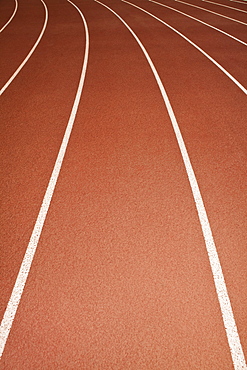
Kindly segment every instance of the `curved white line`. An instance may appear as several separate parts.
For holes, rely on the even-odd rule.
[[[44,1],[42,0],[41,1],[43,4],[45,11],[45,18],[43,26],[40,34],[37,40],[30,51],[26,57],[20,65],[9,79],[1,89],[0,92],[0,97],[3,93],[11,83],[21,70],[30,58],[33,53],[38,45],[45,31],[47,25],[48,19],[48,10],[46,5]]]
[[[78,108],[84,84],[88,60],[89,48],[89,34],[86,21],[80,9],[69,0],[68,0],[78,11],[82,18],[84,24],[86,37],[86,41],[83,65],[78,88],[70,116],[59,152],[43,200],[31,237],[27,248],[9,301],[0,326],[0,359],[4,350],[7,339],[10,332],[27,279],[36,250],[43,227],[57,181],[61,168],[69,140],[74,123]]]
[[[244,45],[247,46],[247,43],[222,30],[211,25],[201,20],[183,12],[178,10],[174,8],[158,2],[153,0],[147,0],[151,2],[159,5],[170,9],[183,15],[190,18],[207,26],[227,36]]]
[[[223,67],[214,59],[202,49],[187,37],[176,29],[170,25],[154,15],[142,8],[136,5],[125,0],[120,0],[132,6],[137,8],[142,11],[154,18],[175,32],[183,38],[198,50],[212,62],[229,78],[247,95],[247,89],[238,81]]]
[[[141,48],[148,62],[156,80],[166,106],[177,140],[182,156],[186,170],[193,195],[200,222],[210,263],[216,289],[229,345],[235,370],[247,369],[243,351],[237,329],[233,313],[224,278],[220,262],[209,222],[206,211],[197,181],[180,129],[167,94],[156,69],[148,53],[138,37],[125,21],[114,11],[109,7],[97,0],[94,0],[108,9],[118,17],[131,33]]]
[[[220,6],[235,10],[240,12],[247,13],[247,11],[242,10],[238,8],[233,7],[223,4],[214,2],[207,0],[201,0],[201,1],[209,3]]]
[[[194,7],[199,9],[216,15],[230,20],[244,25],[247,25],[247,23],[243,22],[233,18],[226,16],[225,16],[221,14],[204,8],[199,6],[179,0],[173,0],[175,1],[189,6]]]
[[[17,11],[18,6],[18,2],[19,1],[15,0],[15,8],[11,16],[7,22],[5,24],[0,30],[0,33],[5,29],[12,20],[14,17]]]

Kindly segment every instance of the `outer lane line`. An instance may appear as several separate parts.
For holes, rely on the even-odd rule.
[[[84,84],[88,61],[89,47],[89,34],[86,21],[80,9],[71,1],[67,0],[70,3],[77,9],[81,16],[84,24],[86,37],[86,41],[83,65],[78,88],[64,136],[59,151],[48,186],[45,193],[39,213],[27,248],[10,298],[1,323],[0,330],[0,359],[2,355],[17,311],[28,276],[35,253],[47,214],[61,168],[69,140],[76,116]]]
[[[241,9],[233,7],[223,4],[214,2],[207,0],[201,0],[201,1],[209,3],[220,6],[235,10],[240,12],[247,13],[247,11],[245,11]]]
[[[213,14],[230,20],[244,25],[247,25],[247,23],[243,22],[233,18],[225,16],[221,14],[204,8],[199,6],[179,0],[173,0],[175,1],[189,6],[194,7],[199,9]]]
[[[247,89],[238,81],[222,66],[214,59],[202,49],[187,37],[176,29],[164,21],[154,15],[146,10],[136,5],[125,0],[120,0],[144,12],[160,22],[175,32],[180,36],[183,38],[193,46],[205,56],[212,62],[229,78],[247,95]],[[177,1],[179,0],[174,0]]]
[[[38,45],[45,31],[47,25],[48,19],[48,10],[46,5],[44,1],[42,0],[41,1],[43,4],[45,11],[45,18],[43,26],[40,34],[38,38],[30,51],[26,57],[20,65],[9,79],[1,89],[0,92],[0,97],[3,93],[11,83],[21,70],[30,58],[33,53]]]
[[[18,2],[19,1],[15,0],[15,8],[11,16],[7,22],[5,24],[0,30],[0,33],[5,29],[12,20],[14,17],[17,11],[18,6]]]
[[[158,2],[153,0],[147,0],[151,2],[159,5],[170,9],[179,13],[194,20],[203,24],[225,35],[246,46],[247,46],[247,43],[222,30],[211,25],[199,19],[185,13],[174,8]]]
[[[237,329],[226,285],[217,251],[206,211],[197,181],[188,153],[178,124],[169,99],[158,73],[148,53],[138,37],[126,22],[114,11],[111,8],[97,0],[94,1],[104,6],[119,18],[122,23],[126,26],[137,42],[142,50],[148,62],[153,73],[163,98],[165,104],[174,130],[184,163],[194,199],[203,234],[208,255],[217,294],[228,341],[233,363],[235,370],[240,370],[247,369],[243,351]]]

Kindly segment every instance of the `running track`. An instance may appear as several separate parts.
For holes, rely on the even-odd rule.
[[[87,370],[246,369],[247,343],[247,133],[246,128],[247,106],[247,2],[224,0],[156,0],[129,0],[132,4],[118,0],[104,0],[100,3],[92,0],[0,0],[0,39],[1,193],[0,306],[2,323],[0,333],[1,369],[83,369]]]

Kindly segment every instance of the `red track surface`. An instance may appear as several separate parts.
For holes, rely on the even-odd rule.
[[[169,117],[156,82],[142,51],[129,31],[113,13],[92,0],[78,0],[74,3],[80,8],[88,24],[90,39],[89,61],[82,96],[65,157],[39,243],[24,291],[0,364],[0,369],[132,369],[234,369],[204,240],[189,182]],[[247,354],[247,170],[246,95],[214,64],[190,44],[164,25],[136,8],[117,0],[103,0],[123,18],[138,36],[149,53],[165,87],[181,130],[201,191],[216,244],[244,353]],[[1,318],[6,308],[45,193],[70,114],[79,81],[85,48],[85,31],[81,17],[75,8],[65,0],[46,0],[49,13],[48,25],[40,43],[31,58],[0,98],[1,124],[1,235],[0,264]],[[247,89],[246,65],[247,47],[214,30],[173,11],[144,0],[132,0],[138,5],[178,29],[218,62]],[[0,89],[26,56],[38,37],[44,21],[44,7],[39,0],[20,0],[17,14],[0,35],[1,60]],[[171,0],[159,1],[194,16],[242,40],[247,43],[246,26]],[[247,23],[247,14],[196,0],[189,0],[192,3]],[[0,4],[0,28],[6,23],[14,9],[14,1],[2,0]],[[247,5],[221,0],[221,3],[247,11]]]

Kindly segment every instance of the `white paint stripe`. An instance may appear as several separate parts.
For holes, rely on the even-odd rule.
[[[15,8],[11,16],[7,22],[5,24],[0,30],[0,33],[5,29],[12,20],[14,17],[17,11],[18,6],[18,2],[19,1],[15,0]]]
[[[78,11],[82,18],[84,24],[86,37],[86,42],[84,60],[78,88],[68,123],[58,155],[53,170],[36,222],[20,269],[17,278],[0,327],[0,357],[2,356],[8,336],[12,326],[18,307],[28,276],[35,253],[46,217],[57,181],[61,168],[67,147],[77,112],[81,96],[85,78],[88,60],[89,48],[89,34],[86,21],[82,13],[78,7],[69,0],[68,0]]]
[[[247,46],[247,43],[231,35],[226,32],[211,25],[199,19],[189,15],[172,7],[166,5],[153,0],[147,0],[151,2],[159,5],[170,9],[181,14],[205,25],[227,36],[244,45]]]
[[[197,8],[202,10],[216,15],[227,19],[244,25],[247,25],[247,23],[237,20],[237,19],[222,15],[222,14],[209,10],[199,6],[179,0],[173,0],[175,1],[189,6]]]
[[[246,3],[242,1],[234,0],[229,0],[229,1],[238,3],[243,4],[247,5],[246,4]],[[245,1],[246,1],[247,0],[245,0]]]
[[[209,3],[220,6],[235,10],[240,12],[247,13],[247,11],[242,10],[238,8],[233,7],[219,3],[214,2],[207,0],[201,0],[201,1]]]
[[[178,124],[169,99],[158,73],[149,55],[145,48],[135,33],[129,26],[117,13],[107,6],[99,1],[95,0],[116,15],[132,34],[142,50],[150,66],[158,85],[169,114],[181,153],[187,173],[197,210],[207,250],[220,306],[230,349],[235,370],[240,370],[247,369],[243,351],[237,329],[233,313],[224,278],[221,266],[207,215],[206,211],[200,191],[184,141]]]
[[[247,89],[238,81],[222,66],[214,59],[202,49],[193,42],[187,37],[176,29],[170,25],[154,15],[142,8],[134,4],[124,0],[121,0],[126,3],[127,3],[132,6],[135,7],[149,15],[165,25],[175,32],[183,38],[193,46],[205,56],[212,62],[229,78],[247,95]]]
[[[0,97],[3,93],[11,83],[21,70],[30,58],[33,53],[38,45],[45,31],[47,25],[48,19],[48,10],[46,5],[44,1],[42,0],[41,1],[43,4],[45,11],[45,18],[43,26],[40,34],[37,40],[30,51],[26,57],[17,69],[10,78],[5,84],[0,91]]]

